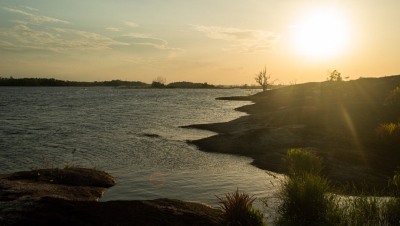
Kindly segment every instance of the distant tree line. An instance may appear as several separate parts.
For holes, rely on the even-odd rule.
[[[169,88],[192,89],[218,89],[231,88],[254,89],[259,89],[262,87],[258,85],[232,85],[228,86],[224,85],[214,85],[206,83],[196,83],[183,81],[179,82],[174,82],[167,84],[165,78],[160,77],[156,79],[150,84],[138,81],[126,81],[118,80],[104,81],[86,82],[70,81],[60,80],[52,78],[24,78],[2,77],[0,75],[0,86],[54,86],[52,87],[71,86],[85,87],[96,86],[114,87],[125,88]],[[280,87],[269,83],[268,86],[276,88]]]
[[[154,88],[193,88],[197,89],[202,88],[220,88],[213,85],[210,85],[206,83],[202,83],[184,82],[186,81],[179,82],[175,82],[168,84],[166,82],[166,78],[161,76],[156,77],[151,84],[151,87]]]
[[[86,87],[91,86],[107,86],[112,87],[135,88],[221,88],[216,86],[205,83],[179,82],[174,82],[166,85],[166,84],[160,81],[155,81],[151,84],[146,83],[138,81],[125,81],[119,80],[87,82],[68,81],[53,79],[55,78],[16,78],[10,77],[6,78],[4,77],[0,77],[0,86],[82,86]]]
[[[3,86],[61,86],[78,85],[78,83],[76,82],[65,81],[53,79],[41,78],[17,78],[17,79],[12,77],[6,78],[0,77],[0,85]]]
[[[212,85],[205,83],[201,83],[183,82],[174,82],[164,86],[167,88],[194,88],[198,89],[203,88],[218,88],[214,85]]]
[[[8,78],[0,77],[0,86],[115,86],[138,87],[148,87],[149,85],[145,83],[136,81],[125,81],[117,80],[97,82],[85,82],[69,81],[59,80],[52,78],[16,78],[10,77]]]
[[[94,82],[92,83],[96,86],[107,86],[132,87],[142,88],[149,87],[149,84],[143,82],[137,81],[128,81],[114,80],[110,80],[112,81]]]

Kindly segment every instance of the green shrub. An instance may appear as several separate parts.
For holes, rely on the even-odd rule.
[[[314,154],[308,151],[301,149],[289,149],[284,159],[285,163],[287,164],[289,177],[284,181],[281,189],[278,195],[281,198],[282,202],[278,209],[280,216],[277,221],[277,225],[326,225],[337,221],[337,216],[336,212],[337,206],[335,203],[334,196],[327,194],[330,186],[328,180],[320,175],[323,169],[322,160]]]
[[[288,172],[289,176],[292,176],[299,175],[307,173],[311,173],[319,175],[322,171],[323,167],[321,158],[310,152],[302,149],[289,149],[284,159],[285,162],[288,168]]]
[[[293,176],[284,181],[283,186],[278,196],[281,198],[282,202],[278,208],[278,212],[280,216],[277,221],[277,225],[328,225],[335,221],[331,220],[337,215],[334,212],[337,205],[332,195],[327,194],[329,187],[329,183],[327,179],[317,175],[307,173],[297,176]]]
[[[248,211],[249,225],[254,226],[266,226],[265,222],[264,221],[264,216],[259,210],[252,208],[251,207]],[[246,224],[241,224],[244,225]]]
[[[235,226],[262,226],[266,224],[263,221],[263,215],[257,210],[252,207],[252,204],[256,199],[243,192],[241,192],[237,189],[233,194],[229,193],[225,194],[225,198],[221,198],[217,196],[219,200],[220,205],[224,213],[223,217],[225,221],[226,225]]]
[[[376,129],[376,134],[379,141],[380,141],[382,145],[399,145],[400,143],[400,123],[394,124],[396,123],[382,123],[384,124],[379,124],[377,128]]]

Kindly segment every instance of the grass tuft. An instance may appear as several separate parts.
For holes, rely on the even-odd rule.
[[[341,212],[342,210],[342,223],[345,223],[347,225],[382,225],[383,221],[381,217],[381,206],[382,204],[377,197],[357,196],[347,200],[343,206]]]
[[[255,200],[255,198],[241,191],[240,193],[238,189],[234,192],[225,194],[225,197],[223,198],[216,196],[219,200],[220,206],[225,214],[223,215],[226,225],[235,226],[256,226],[260,225],[261,226],[265,225],[263,220],[263,216],[258,210],[253,208],[252,204]]]
[[[381,145],[387,146],[388,145],[392,146],[395,145],[400,145],[400,123],[382,123],[381,125],[380,123],[376,129],[376,135]]]

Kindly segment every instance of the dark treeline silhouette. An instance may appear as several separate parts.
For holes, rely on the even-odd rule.
[[[171,83],[166,86],[168,88],[216,88],[216,86],[205,83],[201,83],[183,82],[173,82],[175,83]]]
[[[97,82],[85,82],[69,81],[59,80],[52,78],[15,78],[11,77],[7,78],[0,77],[0,86],[109,86],[140,87],[149,87],[149,85],[145,83],[136,81],[125,81],[117,80]]]
[[[149,84],[143,82],[137,81],[128,81],[114,80],[110,80],[112,81],[94,82],[92,83],[96,86],[110,86],[127,87],[135,87],[140,88],[149,87]]]
[[[24,78],[2,77],[0,75],[0,86],[52,86],[56,87],[65,86],[82,86],[80,87],[99,86],[115,87],[124,88],[169,88],[192,89],[215,89],[232,88],[255,89],[259,89],[262,87],[255,85],[233,85],[229,86],[223,85],[214,85],[206,83],[196,83],[183,81],[179,82],[174,82],[167,84],[161,83],[154,80],[152,84],[148,84],[140,81],[124,81],[120,80],[102,81],[86,82],[70,81],[60,80],[52,78]],[[281,86],[277,86],[271,85],[275,88],[279,88]]]

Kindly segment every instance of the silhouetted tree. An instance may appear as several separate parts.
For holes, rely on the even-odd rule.
[[[151,87],[156,88],[164,88],[166,83],[166,78],[161,76],[158,76],[158,77],[154,79],[151,85]]]
[[[341,77],[341,73],[336,70],[335,70],[331,72],[330,72],[328,77],[327,80],[330,81],[343,81],[343,78]]]
[[[266,67],[264,67],[264,69],[257,74],[256,73],[255,81],[262,87],[263,91],[266,91],[269,85],[271,85],[273,82],[270,81],[270,74],[267,75]]]

